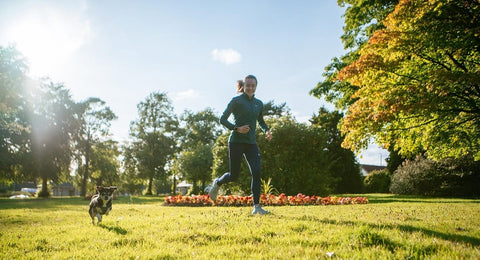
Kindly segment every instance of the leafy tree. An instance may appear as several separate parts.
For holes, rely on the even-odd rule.
[[[396,151],[393,144],[392,146],[393,142],[390,142],[390,146],[388,147],[389,155],[386,159],[387,164],[386,166],[386,170],[387,168],[389,174],[393,174],[402,164],[404,162],[407,160],[411,160],[415,159],[411,157],[406,157],[399,154],[397,150]]]
[[[290,115],[290,110],[286,104],[285,102],[278,105],[275,105],[273,100],[271,100],[264,104],[263,110],[262,112],[265,117],[280,117]]]
[[[217,139],[212,150],[213,157],[212,172],[212,177],[214,178],[222,176],[224,173],[229,171],[228,143],[230,132],[225,132],[217,138]],[[245,173],[243,161],[242,160],[241,173],[238,178],[241,179]],[[250,173],[247,174],[250,175]]]
[[[95,144],[92,148],[91,167],[91,178],[93,182],[96,186],[108,186],[115,185],[120,181],[118,172],[120,167],[118,159],[120,153],[119,152],[117,142],[112,140],[106,140],[108,141],[99,142]]]
[[[123,160],[121,161],[123,170],[120,174],[120,185],[119,189],[127,193],[132,194],[137,194],[141,193],[143,185],[142,180],[139,176],[139,172],[137,169],[138,164],[136,160],[133,148],[133,145],[127,143],[122,146],[122,152]]]
[[[347,0],[339,0],[338,5],[345,8],[343,33],[341,39],[347,52],[343,56],[333,58],[331,63],[325,67],[325,71],[323,74],[324,80],[319,82],[314,89],[310,90],[310,94],[318,98],[325,98],[326,101],[333,103],[338,110],[347,110],[357,99],[355,93],[360,87],[347,81],[342,81],[338,79],[338,75],[341,70],[355,61],[360,55],[360,49],[364,46],[375,31],[385,28],[382,22],[394,9],[399,0],[371,0],[367,1]],[[390,154],[387,164],[392,173],[405,158],[398,153],[394,148],[394,143],[391,139],[387,148]]]
[[[426,150],[430,158],[461,157],[472,153],[475,160],[480,160],[480,76],[480,39],[478,35],[478,24],[480,24],[480,3],[473,1],[403,1],[399,2],[394,11],[384,20],[385,28],[374,32],[368,42],[360,52],[361,56],[354,62],[343,68],[338,75],[338,79],[359,87],[354,93],[355,101],[349,108],[341,129],[346,135],[343,146],[358,151],[367,147],[369,140],[374,136],[377,142],[388,146],[390,140],[394,140],[394,148],[405,156],[412,156]]]
[[[184,111],[180,118],[182,125],[181,129],[178,132],[178,138],[180,141],[182,150],[195,149],[199,145],[213,145],[216,139],[222,132],[222,130],[219,125],[219,120],[211,108],[207,108],[203,110],[196,113],[188,110]]]
[[[348,108],[355,100],[354,94],[359,87],[346,81],[337,80],[339,71],[359,58],[359,50],[363,47],[374,32],[385,27],[382,22],[387,15],[393,10],[399,0],[370,0],[366,1],[350,0],[338,0],[339,6],[346,7],[344,15],[345,25],[343,28],[344,33],[341,37],[344,47],[347,52],[344,56],[333,58],[331,63],[325,67],[325,71],[323,74],[324,80],[318,83],[315,88],[310,91],[310,94],[318,98],[324,97],[326,101],[333,103],[337,109],[343,110]]]
[[[44,197],[50,196],[47,186],[49,180],[56,181],[60,179],[62,175],[68,175],[70,163],[73,157],[73,139],[78,131],[78,117],[76,103],[72,100],[68,90],[61,84],[55,84],[51,82],[41,82],[39,90],[32,104],[30,117],[31,123],[31,150],[33,161],[33,166],[38,175],[42,180],[42,189],[39,193],[39,196]]]
[[[219,126],[219,120],[211,108],[206,108],[206,109],[197,113],[194,113],[190,111],[185,111],[181,117],[183,127],[179,134],[181,142],[182,151],[180,154],[176,164],[178,165],[178,173],[182,174],[185,178],[193,183],[193,193],[199,194],[205,188],[206,183],[210,181],[212,164],[213,162],[212,148],[215,141],[221,133],[221,129]],[[197,182],[201,182],[201,188],[199,189]]]
[[[326,147],[325,147],[333,161],[331,169],[335,175],[339,180],[334,191],[337,193],[357,193],[362,191],[362,177],[360,173],[360,169],[354,153],[347,149],[341,147],[344,137],[337,126],[343,117],[343,114],[337,111],[330,112],[323,107],[319,109],[318,115],[314,115],[310,121],[314,125],[325,131],[327,135]]]
[[[95,158],[92,156],[100,155],[92,152],[92,148],[97,144],[100,148],[106,145],[106,143],[102,143],[103,139],[109,136],[109,129],[111,125],[111,121],[117,118],[108,106],[106,106],[104,101],[98,98],[90,98],[85,101],[80,103],[81,125],[80,133],[78,137],[78,150],[80,153],[79,164],[82,164],[82,182],[80,183],[81,191],[81,196],[85,196],[87,188],[87,183],[90,177],[90,165],[92,160],[102,160],[102,158]],[[118,153],[118,147],[110,146],[116,151],[110,151],[113,153]],[[98,182],[97,185],[101,185]]]
[[[27,104],[29,93],[27,86],[32,82],[26,75],[28,68],[22,55],[12,46],[4,47],[0,47],[0,147],[0,181],[4,182],[13,181],[19,182],[34,179],[34,174],[31,167],[26,167],[31,160],[29,140],[30,123],[27,116],[28,108]]]
[[[158,179],[163,183],[167,183],[167,176],[166,165],[173,157],[177,149],[175,139],[176,132],[178,128],[178,121],[173,112],[173,108],[170,101],[165,93],[155,93],[150,94],[146,99],[137,105],[139,116],[137,120],[131,122],[130,135],[133,139],[132,144],[133,153],[137,164],[137,168],[140,177],[148,181],[148,185],[146,194],[152,195],[152,187],[154,179]]]
[[[211,172],[213,160],[212,149],[210,145],[200,145],[195,148],[190,150],[186,150],[181,152],[179,158],[179,171],[184,174],[184,178],[185,178],[193,184],[192,193],[198,194],[204,190],[208,181],[210,181],[211,176]],[[200,181],[200,187],[197,186]]]

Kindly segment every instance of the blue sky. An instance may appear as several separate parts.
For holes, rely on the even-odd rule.
[[[235,92],[236,81],[248,74],[255,74],[259,81],[256,96],[265,102],[272,100],[277,104],[285,102],[298,121],[305,122],[322,106],[332,110],[333,106],[309,95],[309,91],[321,80],[324,68],[332,58],[345,52],[340,39],[343,23],[343,10],[333,0],[273,1],[119,1],[58,0],[32,1],[0,0],[0,45],[14,44],[29,60],[31,77],[49,76],[54,82],[63,82],[71,91],[73,97],[77,102],[90,97],[98,97],[104,100],[119,117],[112,125],[113,137],[121,142],[128,137],[129,123],[137,117],[136,105],[154,91],[167,92],[178,115],[186,109],[198,111],[210,106],[219,115],[222,111]],[[358,158],[361,163],[382,165],[388,154],[373,145]]]

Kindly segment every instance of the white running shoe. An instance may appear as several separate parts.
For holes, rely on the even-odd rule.
[[[254,215],[258,214],[260,215],[264,215],[269,214],[272,212],[263,209],[261,206],[262,205],[254,205],[254,206],[253,210],[251,214]]]
[[[214,201],[216,200],[218,192],[220,187],[217,183],[218,182],[218,178],[217,177],[209,187],[207,187],[208,191],[209,194],[211,199]]]

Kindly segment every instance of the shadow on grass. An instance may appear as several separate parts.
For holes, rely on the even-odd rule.
[[[165,200],[165,196],[122,196],[115,200],[114,203],[123,204],[144,204],[163,203]]]
[[[387,228],[388,229],[393,230],[397,229],[409,233],[418,232],[422,233],[427,236],[441,239],[446,240],[453,242],[458,242],[475,246],[480,246],[480,238],[478,237],[469,236],[456,234],[446,233],[438,231],[425,228],[408,225],[379,224],[368,223],[364,222],[346,221],[340,221],[329,219],[320,219],[314,216],[305,216],[299,219],[302,220],[312,220],[317,221],[324,224],[350,226],[367,226],[368,228],[383,229]]]
[[[127,234],[127,230],[121,227],[117,226],[107,226],[103,224],[99,224],[98,226],[102,228],[115,233],[121,235],[125,235]]]
[[[0,209],[19,209],[23,208],[36,209],[44,209],[61,208],[67,206],[88,206],[90,202],[89,200],[79,197],[53,197],[49,198],[42,198],[20,199],[16,199],[0,198]],[[162,203],[165,201],[165,197],[161,196],[121,196],[114,200],[112,204],[147,204]]]
[[[421,196],[405,195],[383,194],[364,194],[368,199],[370,204],[394,203],[402,202],[413,203],[467,203],[480,204],[480,198],[444,198]]]
[[[63,197],[61,198],[38,198],[24,199],[20,200],[4,198],[0,199],[0,209],[19,209],[23,208],[36,209],[49,209],[62,207],[69,206],[79,206],[88,205],[89,202],[78,197]]]

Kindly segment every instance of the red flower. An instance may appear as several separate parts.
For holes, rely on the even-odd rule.
[[[328,205],[351,204],[364,204],[368,203],[368,199],[365,197],[357,197],[353,198],[349,197],[319,197],[314,195],[310,196],[307,196],[300,193],[295,196],[287,196],[283,193],[277,196],[270,194],[261,194],[260,198],[260,202],[265,205],[275,206],[290,205]],[[215,202],[211,200],[208,194],[206,195],[201,195],[183,196],[179,195],[175,196],[166,196],[164,205],[177,206],[210,206],[214,205],[219,206],[247,206],[253,204],[253,198],[250,196],[238,196],[234,195],[224,196],[218,196]]]

